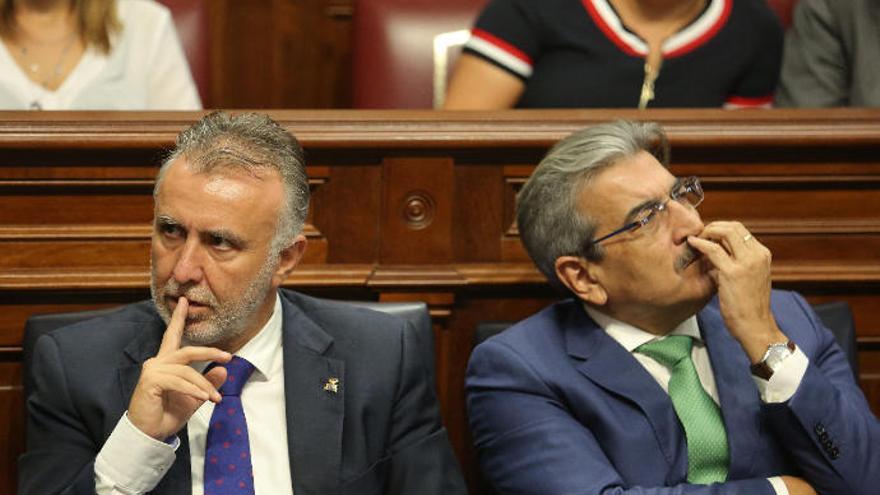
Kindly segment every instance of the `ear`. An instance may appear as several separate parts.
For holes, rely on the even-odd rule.
[[[305,253],[307,242],[306,237],[301,234],[296,236],[294,242],[289,245],[280,252],[279,264],[273,276],[272,282],[275,288],[280,287],[300,261]]]
[[[588,303],[598,306],[604,305],[607,300],[607,293],[600,283],[598,275],[602,272],[597,264],[576,256],[560,256],[555,263],[555,269],[558,279],[578,298]]]

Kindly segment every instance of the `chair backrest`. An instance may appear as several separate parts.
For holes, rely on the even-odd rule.
[[[469,30],[477,15],[488,0],[355,0],[353,23],[353,108],[426,108],[439,107],[445,94],[446,81],[461,47],[469,38]]]
[[[474,346],[478,345],[491,337],[500,333],[513,324],[513,322],[501,321],[489,321],[480,323],[477,326],[473,338],[473,342]]]
[[[210,70],[211,40],[209,18],[209,0],[158,0],[171,11],[175,25],[201,99],[203,107],[210,108]]]
[[[771,8],[778,16],[783,27],[787,29],[791,23],[793,12],[798,0],[767,0]]]
[[[23,347],[23,386],[25,399],[29,396],[33,388],[33,379],[31,368],[33,354],[36,343],[39,337],[55,329],[74,324],[86,320],[103,316],[118,310],[118,306],[113,308],[75,312],[35,315],[30,316],[25,323]]]
[[[434,358],[434,339],[431,321],[427,306],[424,302],[395,302],[389,303],[353,301],[352,305],[390,314],[400,317],[412,324],[416,333],[417,343],[432,386],[436,384]],[[23,385],[25,400],[33,389],[33,379],[31,367],[34,348],[39,337],[53,330],[93,318],[104,316],[120,309],[119,307],[107,309],[62,313],[35,315],[30,316],[26,322],[24,331],[23,354]]]
[[[835,302],[813,305],[813,308],[823,323],[834,335],[836,341],[840,345],[850,364],[857,382],[859,379],[859,372],[856,333],[853,316],[849,304],[845,301],[835,301]]]
[[[847,358],[857,382],[859,378],[856,335],[853,316],[849,304],[845,301],[811,305],[824,325],[831,331]],[[478,345],[487,339],[501,332],[513,324],[513,322],[505,322],[494,321],[479,323],[476,328],[474,335],[474,346]]]
[[[416,333],[416,338],[424,364],[427,370],[429,381],[436,391],[436,382],[434,336],[432,324],[427,304],[423,302],[380,302],[358,301],[348,301],[349,304],[394,315],[402,318],[412,324]]]

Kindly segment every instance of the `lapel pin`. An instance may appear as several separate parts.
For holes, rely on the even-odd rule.
[[[334,393],[338,393],[339,379],[335,377],[330,377],[323,386],[323,390]]]

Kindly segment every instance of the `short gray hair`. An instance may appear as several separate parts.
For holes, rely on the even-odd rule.
[[[604,255],[601,247],[590,243],[595,234],[596,223],[585,211],[579,211],[579,200],[582,192],[599,171],[644,151],[649,153],[665,166],[669,165],[669,147],[667,138],[659,124],[619,120],[590,127],[574,133],[557,143],[539,164],[517,196],[517,224],[521,240],[531,258],[539,269],[556,288],[565,289],[556,276],[555,263],[557,258],[568,255],[580,256],[591,261],[600,261]]]
[[[182,156],[197,172],[206,173],[218,167],[235,167],[251,173],[263,169],[276,170],[281,177],[285,193],[272,244],[273,251],[278,251],[290,245],[303,228],[308,211],[310,192],[304,164],[304,153],[297,139],[284,128],[266,115],[253,113],[233,115],[218,111],[209,114],[179,134],[174,148],[161,166],[156,179],[153,194],[156,198],[165,175],[171,163]]]

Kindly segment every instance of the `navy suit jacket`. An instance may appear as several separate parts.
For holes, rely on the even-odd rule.
[[[440,418],[436,399],[413,332],[402,319],[376,312],[312,298],[282,289],[283,323],[282,336],[289,461],[295,495],[356,494],[465,493],[464,483]],[[60,329],[38,339],[32,364],[36,383],[28,403],[27,450],[20,460],[20,494],[94,494],[94,458],[127,408],[144,361],[156,354],[166,327],[148,300],[122,308],[111,315]],[[191,478],[186,428],[177,434],[182,442],[173,465],[153,492],[157,494],[190,494]],[[322,390],[329,376],[340,378],[338,394]]]
[[[880,426],[855,381],[845,355],[803,299],[795,293],[774,291],[770,303],[779,326],[809,358],[810,364],[797,391],[787,403],[764,405],[750,373],[750,362],[738,342],[731,337],[720,314],[716,298],[697,317],[712,365],[730,447],[729,475],[726,483],[702,486],[687,484],[687,448],[684,433],[668,396],[636,359],[588,317],[580,301],[568,300],[549,307],[477,347],[472,354],[466,380],[467,399],[471,428],[485,474],[502,493],[558,494],[715,494],[770,495],[774,493],[766,477],[788,474],[804,477],[822,494],[849,495],[876,494],[880,483]]]

